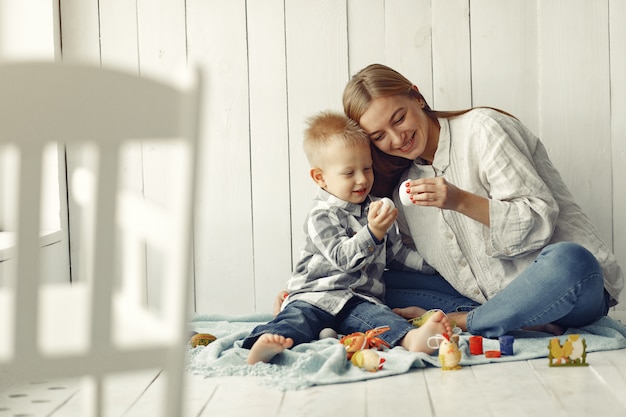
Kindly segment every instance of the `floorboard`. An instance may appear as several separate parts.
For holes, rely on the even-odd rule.
[[[388,378],[384,378],[369,380],[365,383],[367,414],[369,416],[389,416],[389,410],[395,410],[394,417],[413,417],[417,415],[421,417],[430,417],[434,415],[425,376],[429,370],[416,370],[411,372],[393,377],[393,381],[391,384]]]
[[[445,371],[432,367],[413,370],[405,374],[353,383],[319,386],[303,390],[283,392],[265,384],[257,377],[237,377],[205,378],[195,375],[187,375],[184,403],[186,407],[184,417],[247,417],[251,415],[258,417],[319,417],[347,415],[351,417],[390,416],[410,416],[431,417],[456,415],[462,412],[475,417],[490,416],[566,416],[571,417],[595,415],[606,417],[626,416],[626,349],[611,351],[592,352],[587,355],[588,367],[549,367],[547,357],[526,361],[506,362],[464,367],[457,371]],[[0,374],[0,417],[79,417],[84,390],[79,379],[56,381],[36,381],[28,383],[13,383]],[[165,380],[157,370],[107,377],[102,384],[107,406],[105,417],[155,417],[161,415],[160,403],[165,387]],[[612,316],[626,322],[626,311]]]

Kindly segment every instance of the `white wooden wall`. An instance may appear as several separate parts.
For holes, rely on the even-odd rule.
[[[201,153],[202,171],[195,237],[195,299],[197,311],[230,314],[269,311],[275,293],[284,286],[303,240],[301,226],[314,191],[300,143],[305,118],[323,109],[341,110],[341,92],[350,75],[371,62],[382,62],[399,70],[415,82],[435,109],[455,109],[481,105],[497,106],[516,115],[541,137],[569,187],[626,267],[626,28],[626,3],[622,0],[123,0],[60,0],[64,60],[89,60],[106,65],[120,65],[141,73],[154,72],[167,73],[182,65],[201,65],[207,76],[208,105],[203,113],[207,124]],[[158,170],[147,163],[142,172],[147,192],[158,192]],[[140,150],[146,161],[159,150]]]
[[[49,0],[0,0],[0,62],[15,60],[33,59],[54,60],[60,53],[59,11],[58,4]],[[41,280],[48,282],[65,282],[69,273],[66,227],[67,216],[60,216],[61,212],[67,212],[64,202],[58,196],[64,192],[64,185],[58,179],[64,177],[56,147],[50,146],[45,150],[42,162],[44,175],[42,179],[42,199],[41,234],[42,262],[47,266],[41,274]],[[0,149],[0,287],[6,285],[15,268],[15,261],[13,247],[15,243],[14,233],[19,212],[16,202],[17,192],[15,178],[17,174],[18,160],[15,153]]]

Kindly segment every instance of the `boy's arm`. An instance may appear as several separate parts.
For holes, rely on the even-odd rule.
[[[387,238],[387,266],[393,269],[414,271],[429,274],[437,273],[437,271],[425,261],[421,255],[414,249],[407,247],[404,243],[398,229],[394,226],[389,232]]]
[[[349,273],[357,271],[374,260],[380,250],[380,243],[385,239],[385,235],[380,236],[380,229],[382,222],[375,222],[367,227],[359,226],[353,230],[350,226],[349,216],[343,210],[325,209],[313,211],[308,218],[306,227],[307,245],[304,250],[308,253],[322,255],[331,267],[340,271]],[[374,209],[370,205],[370,212]]]

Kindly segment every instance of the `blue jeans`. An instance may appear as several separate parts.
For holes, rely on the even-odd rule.
[[[242,347],[249,349],[263,333],[277,334],[294,339],[294,345],[312,341],[318,339],[320,331],[325,328],[332,328],[339,334],[349,334],[355,332],[362,332],[383,326],[391,326],[389,330],[377,336],[393,347],[397,345],[406,334],[415,327],[405,319],[393,313],[389,307],[385,305],[375,304],[357,297],[352,297],[337,316],[333,316],[325,311],[306,302],[297,300],[290,303],[270,322],[255,327],[247,338],[243,342]]]
[[[604,289],[603,276],[598,262],[590,252],[578,244],[562,242],[546,246],[531,265],[498,294],[482,305],[460,294],[442,276],[393,271],[385,271],[385,279],[387,287],[386,302],[391,308],[411,306],[418,306],[425,309],[437,308],[447,312],[467,311],[467,329],[469,333],[490,337],[496,337],[520,328],[551,323],[564,327],[579,327],[590,324],[608,313],[609,305],[609,295]]]

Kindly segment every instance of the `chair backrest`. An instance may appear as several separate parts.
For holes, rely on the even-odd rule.
[[[165,369],[168,383],[164,415],[180,416],[188,303],[190,290],[191,240],[202,88],[199,74],[194,72],[179,80],[162,81],[117,70],[77,64],[33,62],[0,64],[0,152],[11,148],[17,155],[17,221],[14,275],[5,279],[0,289],[0,373],[24,380],[92,375],[97,381],[106,374],[144,369]],[[51,142],[78,149],[84,156],[76,166],[68,169],[68,199],[80,212],[78,224],[69,225],[80,232],[80,277],[72,285],[43,283],[39,244],[41,208],[42,152]],[[125,173],[135,162],[124,162],[128,154],[147,148],[159,150],[163,183],[157,196],[150,196],[125,181]],[[146,304],[146,255],[148,251],[158,257],[159,267],[154,269],[161,296],[156,308]],[[88,412],[100,415],[98,397]]]

